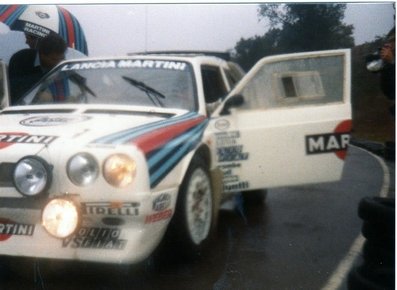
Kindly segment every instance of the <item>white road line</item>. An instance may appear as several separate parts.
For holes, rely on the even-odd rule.
[[[387,197],[390,186],[390,172],[388,167],[383,159],[369,151],[359,147],[357,147],[353,145],[348,145],[356,148],[366,152],[376,159],[380,164],[384,173],[383,182],[383,184],[381,190],[379,194],[380,197]]]
[[[356,259],[361,252],[362,247],[366,239],[360,234],[355,240],[350,248],[348,253],[340,263],[329,279],[328,281],[322,289],[323,290],[335,290],[340,288],[346,277],[348,273],[351,269]],[[388,168],[386,164],[383,159],[372,153],[364,149],[357,147],[353,145],[348,145],[357,148],[368,153],[377,160],[380,164],[384,172],[383,181],[382,187],[379,193],[379,197],[387,197],[390,184],[390,173]]]

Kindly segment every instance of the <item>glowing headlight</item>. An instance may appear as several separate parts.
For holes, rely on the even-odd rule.
[[[56,198],[50,201],[44,208],[42,214],[42,224],[47,231],[52,235],[58,238],[64,238],[69,236],[74,233],[77,228],[79,224],[79,211],[76,205],[72,201],[65,199]]]
[[[35,157],[25,157],[18,162],[15,167],[13,177],[15,186],[19,192],[27,196],[36,196],[44,192],[49,184],[51,177],[49,167],[45,162],[39,158]]]
[[[136,165],[135,161],[126,155],[122,154],[116,154],[111,156],[105,161],[103,171],[104,177],[108,183],[116,187],[125,187],[132,183],[135,177],[136,171]]]
[[[79,186],[84,186],[90,184],[95,181],[98,176],[99,172],[99,168],[98,164],[92,155],[85,153],[79,153],[71,158],[68,163],[67,170],[68,175],[71,181],[75,184]]]

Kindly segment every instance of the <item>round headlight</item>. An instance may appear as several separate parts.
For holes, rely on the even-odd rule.
[[[36,196],[44,192],[49,184],[50,180],[50,175],[49,166],[42,160],[36,157],[25,157],[18,162],[15,167],[13,176],[14,184],[18,191],[24,195],[29,196]]]
[[[99,172],[99,167],[97,162],[93,156],[87,153],[80,153],[75,155],[69,160],[67,168],[67,172],[70,179],[73,183],[79,186],[84,186],[90,184],[95,181],[98,176]]]
[[[77,228],[79,224],[79,212],[78,208],[75,203],[71,201],[66,199],[57,198],[50,201],[44,208],[42,214],[42,224],[47,231],[52,235],[58,238],[65,238],[73,234]]]
[[[105,178],[107,182],[113,186],[118,187],[125,187],[132,183],[135,177],[136,173],[136,165],[135,161],[128,156],[124,154],[116,154],[107,158],[104,164],[103,173]]]

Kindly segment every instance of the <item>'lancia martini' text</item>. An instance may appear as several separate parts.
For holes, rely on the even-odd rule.
[[[76,63],[66,64],[63,68],[62,66],[62,71],[76,70],[95,69],[120,68],[145,68],[160,69],[179,70],[183,71],[186,67],[186,63],[180,62],[171,61],[151,60],[109,60],[107,61],[96,61]]]

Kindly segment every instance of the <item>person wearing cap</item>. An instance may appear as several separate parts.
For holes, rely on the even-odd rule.
[[[21,50],[14,54],[11,58],[9,64],[9,77],[10,85],[11,105],[16,104],[19,99],[27,92],[50,70],[60,62],[65,59],[65,54],[67,46],[63,38],[56,34],[51,34],[46,37],[38,41],[37,49],[30,48]]]
[[[36,49],[38,45],[40,38],[32,34],[30,34],[25,32],[25,43],[32,49]]]

